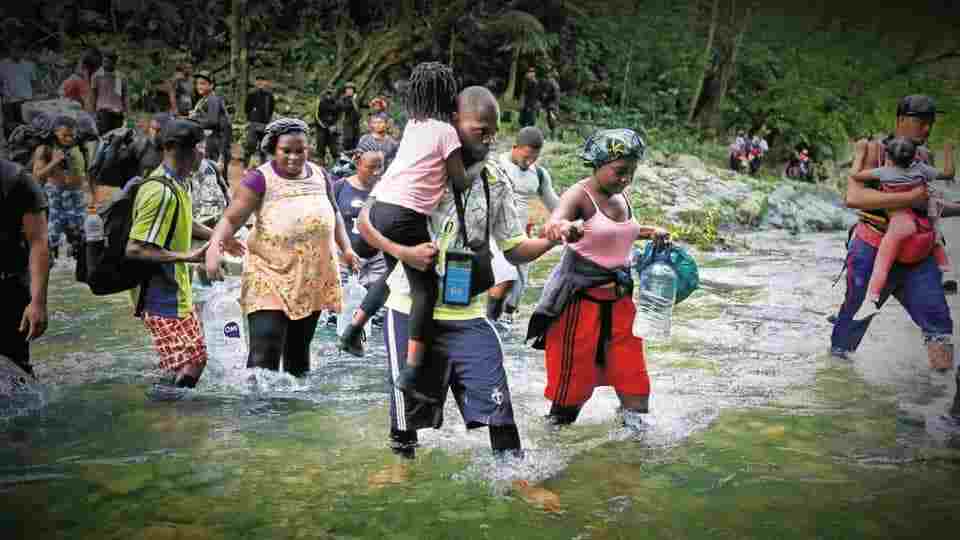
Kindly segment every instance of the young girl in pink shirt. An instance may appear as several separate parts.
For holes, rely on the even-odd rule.
[[[412,247],[432,241],[428,226],[429,217],[438,205],[450,183],[458,193],[470,186],[462,159],[460,137],[451,122],[456,109],[457,83],[452,69],[441,63],[430,62],[417,65],[411,74],[406,104],[408,120],[396,156],[371,194],[375,200],[369,214],[371,223],[383,236],[401,245]],[[432,399],[415,390],[416,380],[424,364],[424,353],[433,322],[432,314],[438,297],[438,276],[432,266],[422,271],[403,263],[404,270],[411,289],[410,331],[407,355],[407,369],[401,371],[397,384],[399,388],[417,399],[428,401]],[[382,307],[389,292],[386,282],[398,260],[384,252],[388,270],[382,278],[371,286],[361,306],[339,340],[339,348],[357,356],[363,356],[362,329],[367,319]],[[358,256],[367,257],[374,255],[374,250],[358,248]]]

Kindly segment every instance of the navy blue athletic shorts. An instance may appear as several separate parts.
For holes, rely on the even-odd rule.
[[[460,321],[435,320],[428,351],[430,368],[427,374],[432,380],[426,385],[435,388],[435,392],[426,392],[437,397],[441,403],[432,405],[413,400],[394,386],[400,367],[405,363],[408,337],[409,316],[394,310],[388,310],[384,333],[388,362],[391,424],[394,429],[408,431],[426,428],[439,428],[443,421],[443,404],[450,389],[468,429],[486,426],[515,425],[514,416],[499,336],[489,321],[483,318]]]

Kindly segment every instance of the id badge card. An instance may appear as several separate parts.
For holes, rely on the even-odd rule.
[[[470,296],[471,284],[473,255],[471,251],[451,249],[445,253],[445,269],[442,296],[444,304],[463,306],[468,306],[471,300]]]

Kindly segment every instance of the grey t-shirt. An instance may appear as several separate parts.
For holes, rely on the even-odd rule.
[[[913,184],[920,182],[931,182],[935,180],[939,174],[937,170],[929,165],[919,162],[906,169],[894,166],[886,167],[881,167],[872,171],[873,176],[883,185],[893,186]]]
[[[922,182],[928,184],[937,179],[939,172],[934,167],[922,162],[916,162],[910,167],[906,169],[894,166],[886,167],[881,167],[872,171],[873,176],[883,185],[894,187],[895,186],[901,186],[905,187],[914,184],[918,184]],[[915,203],[914,209],[926,210],[928,207],[928,203]]]

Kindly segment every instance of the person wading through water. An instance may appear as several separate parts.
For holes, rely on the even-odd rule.
[[[230,238],[256,213],[255,224],[247,239],[248,254],[245,259],[240,302],[248,321],[250,345],[247,367],[279,370],[282,357],[284,371],[296,376],[304,376],[310,369],[310,347],[321,311],[339,311],[341,307],[341,288],[334,244],[340,251],[340,260],[355,270],[358,264],[325,171],[318,164],[307,162],[308,125],[299,119],[280,118],[267,125],[260,149],[273,159],[248,173],[236,190],[234,198],[216,227],[206,259],[206,272],[211,280],[222,280],[220,243]]]
[[[142,303],[142,319],[153,340],[160,368],[174,374],[174,386],[192,388],[197,384],[207,364],[207,352],[200,320],[194,311],[191,274],[188,264],[201,262],[207,249],[207,244],[197,248],[190,247],[192,238],[209,240],[212,230],[193,221],[190,179],[202,158],[196,147],[204,138],[203,131],[195,121],[177,119],[169,122],[160,134],[160,143],[164,156],[162,164],[149,174],[147,178],[163,178],[163,181],[148,181],[138,189],[134,203],[132,221],[126,252],[128,258],[157,264],[158,270],[147,283]],[[240,254],[243,248],[236,242],[224,242],[231,253]],[[141,291],[134,289],[131,296],[137,304]]]
[[[499,159],[502,166],[508,173],[513,184],[520,218],[525,227],[529,227],[529,205],[534,198],[539,198],[547,210],[551,212],[556,208],[560,200],[553,187],[551,177],[548,171],[537,164],[544,142],[544,137],[541,129],[529,125],[519,131],[512,149],[500,155]],[[496,322],[503,313],[510,317],[518,308],[526,285],[529,280],[528,265],[513,266],[507,262],[498,249],[494,254],[495,281],[497,285],[488,292],[487,318]]]
[[[3,254],[0,264],[0,295],[4,300],[4,305],[0,312],[0,356],[7,357],[29,374],[34,373],[30,364],[29,343],[45,333],[47,326],[47,297],[49,270],[46,209],[48,204],[43,190],[23,167],[11,161],[0,159],[0,250]]]
[[[526,340],[534,340],[534,348],[546,350],[547,384],[543,395],[553,403],[547,420],[556,426],[573,423],[597,386],[614,386],[622,407],[622,420],[625,427],[635,428],[641,424],[641,415],[648,412],[650,383],[645,361],[644,341],[631,333],[636,310],[632,297],[631,258],[634,242],[640,238],[663,242],[670,234],[662,228],[641,225],[634,219],[632,209],[623,191],[632,181],[638,163],[645,151],[644,141],[631,129],[609,129],[596,132],[586,142],[580,158],[593,170],[592,175],[564,192],[546,227],[548,237],[571,220],[582,220],[583,238],[569,245],[549,277],[529,324]]]
[[[390,394],[391,445],[394,452],[405,457],[414,458],[418,429],[442,426],[443,401],[450,390],[453,394],[468,430],[488,426],[491,449],[497,454],[520,454],[521,442],[515,420],[499,336],[491,323],[484,317],[486,298],[482,293],[472,297],[468,305],[445,304],[441,298],[432,306],[431,359],[425,371],[421,390],[434,398],[432,403],[421,403],[411,399],[396,386],[406,362],[411,325],[413,300],[405,272],[397,266],[389,277],[390,289],[384,339],[388,354],[388,369],[395,388]],[[463,222],[459,220],[453,193],[448,189],[431,218],[431,230],[437,235],[436,244],[429,241],[410,247],[392,241],[372,226],[369,218],[370,204],[361,212],[359,230],[370,245],[407,264],[423,269],[432,268],[437,255],[444,258],[450,250],[464,248],[464,233],[472,246],[485,238],[496,243],[512,264],[530,263],[563,241],[575,241],[577,231],[571,223],[556,222],[552,238],[527,239],[524,224],[519,217],[512,182],[496,157],[488,155],[497,133],[499,109],[493,94],[484,87],[472,86],[459,93],[453,123],[462,142],[461,151],[465,164],[480,171],[465,195]],[[414,119],[408,127],[417,130]],[[466,230],[461,232],[461,223],[465,224]]]
[[[847,185],[846,206],[859,210],[861,219],[852,232],[846,263],[847,278],[845,298],[836,317],[832,318],[834,326],[831,336],[831,354],[843,358],[857,349],[873,316],[858,321],[853,318],[866,299],[868,286],[887,219],[885,210],[915,207],[928,199],[928,193],[925,185],[900,193],[886,193],[855,180],[852,176],[866,169],[878,168],[885,153],[884,141],[861,140],[856,143],[856,150]],[[893,264],[879,302],[882,306],[890,296],[894,296],[921,329],[930,367],[936,370],[948,370],[954,367],[953,323],[942,283],[942,274],[932,253],[915,264]],[[930,136],[937,114],[935,102],[929,96],[911,95],[903,98],[897,106],[894,136],[910,138],[922,147],[915,153],[918,161],[929,161],[929,153],[924,145]],[[960,390],[957,390],[949,413],[960,420]],[[942,217],[954,217],[960,213],[946,208]],[[960,388],[960,373],[955,379]],[[929,249],[933,248],[931,237]]]
[[[407,102],[411,119],[408,123],[394,163],[374,189],[370,220],[377,230],[392,241],[410,248],[430,242],[429,218],[451,183],[454,192],[460,193],[469,186],[469,173],[464,169],[461,133],[450,123],[456,114],[457,83],[452,69],[441,63],[429,62],[417,65],[411,76],[411,95]],[[432,400],[417,389],[419,376],[427,363],[426,350],[431,332],[433,307],[438,297],[438,275],[433,267],[420,268],[404,263],[403,268],[411,285],[413,302],[406,368],[401,373],[398,386],[417,400]],[[363,355],[362,330],[365,323],[384,304],[388,291],[386,276],[369,289],[362,304],[340,338],[339,348],[357,356]],[[399,260],[389,252],[385,252],[387,266],[391,271]]]
[[[206,154],[207,159],[216,162],[225,179],[229,182],[229,166],[231,161],[232,129],[231,119],[226,109],[224,98],[216,94],[213,78],[209,72],[198,72],[194,77],[197,94],[199,98],[190,114],[190,118],[200,124],[206,136],[205,142]]]

